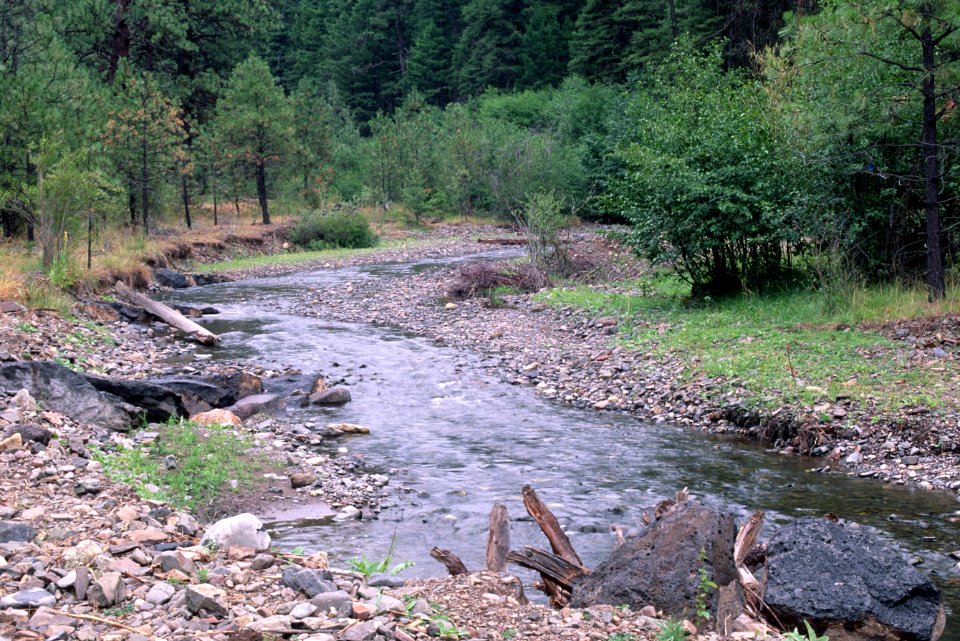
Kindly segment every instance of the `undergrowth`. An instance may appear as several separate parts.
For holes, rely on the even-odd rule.
[[[229,481],[236,480],[239,487],[249,486],[263,466],[263,462],[252,459],[245,454],[253,443],[235,433],[232,428],[223,426],[202,427],[192,421],[172,420],[161,429],[153,442],[130,449],[119,447],[113,451],[96,451],[95,455],[109,478],[130,485],[141,497],[162,500],[178,507],[194,509],[213,502],[221,492],[229,487]]]

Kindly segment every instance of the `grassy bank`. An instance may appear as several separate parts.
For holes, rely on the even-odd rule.
[[[940,357],[931,349],[915,350],[912,343],[892,338],[897,321],[955,314],[960,306],[956,287],[942,304],[929,304],[921,287],[891,286],[861,288],[842,305],[831,304],[823,294],[803,290],[765,296],[743,296],[715,301],[690,301],[688,288],[671,277],[657,276],[642,280],[621,283],[609,288],[558,288],[541,296],[548,303],[573,306],[621,319],[621,344],[666,360],[667,356],[681,363],[681,379],[685,381],[706,377],[715,381],[714,392],[742,394],[748,406],[772,408],[795,403],[814,405],[819,401],[852,398],[883,412],[913,405],[929,408],[958,407],[956,385],[960,372],[954,359]]]

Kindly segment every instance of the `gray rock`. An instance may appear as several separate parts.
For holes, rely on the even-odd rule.
[[[269,568],[275,563],[276,559],[272,554],[258,554],[251,560],[251,569],[255,571],[260,571]]]
[[[902,457],[901,462],[904,464],[910,466],[919,464],[919,456],[911,456],[910,455]]]
[[[0,521],[0,544],[11,542],[28,542],[33,540],[36,535],[36,530],[28,524],[14,521]]]
[[[370,602],[375,607],[377,615],[389,612],[396,612],[403,613],[405,609],[403,601],[385,594],[380,594]]]
[[[290,615],[293,619],[302,619],[313,616],[318,611],[318,606],[312,603],[299,603],[291,610]]]
[[[159,286],[175,289],[186,288],[192,286],[192,280],[182,273],[172,270],[164,268],[155,268],[153,271],[153,279]]]
[[[199,524],[195,518],[191,515],[186,513],[178,513],[177,516],[176,532],[190,536],[194,536],[199,528]]]
[[[150,380],[154,383],[174,392],[178,395],[191,416],[195,414],[207,411],[213,408],[221,408],[229,406],[236,402],[238,398],[235,394],[212,383],[203,380],[183,377],[163,377]]]
[[[802,620],[808,620],[819,633],[827,633],[831,638],[868,639],[880,638],[894,640],[933,641],[943,632],[945,617],[940,592],[929,579],[909,564],[895,548],[856,524],[840,523],[811,517],[797,520],[777,531],[769,541],[767,548],[767,579],[763,600],[786,627],[803,626]]]
[[[163,423],[172,418],[185,417],[189,415],[179,396],[171,390],[145,381],[109,378],[92,375],[84,375],[85,379],[97,390],[117,398],[137,408],[140,416],[146,415],[147,420],[151,422]]]
[[[197,569],[194,563],[181,552],[177,551],[168,551],[160,554],[158,558],[162,572],[168,572],[176,570],[187,575],[193,575]]]
[[[0,364],[0,388],[11,389],[25,388],[36,398],[43,402],[45,408],[64,414],[77,422],[90,424],[116,431],[125,431],[138,422],[137,408],[125,403],[117,397],[99,391],[83,376],[61,365],[51,362],[30,361]]]
[[[637,610],[652,602],[667,615],[682,618],[695,611],[699,585],[698,574],[701,567],[706,569],[710,577],[720,588],[736,583],[737,575],[733,558],[733,546],[737,530],[732,515],[722,514],[693,500],[689,500],[671,509],[635,536],[628,537],[625,543],[613,551],[610,557],[586,577],[574,583],[571,604],[575,607],[589,607],[597,604],[620,605],[625,604]],[[717,589],[708,600],[711,613],[726,616],[732,613],[717,613]],[[705,559],[701,561],[701,551],[705,552]]]
[[[301,591],[311,597],[326,592],[337,591],[337,586],[333,579],[333,575],[328,570],[317,570],[291,565],[285,569],[282,575],[282,582],[292,589]]]
[[[205,531],[202,541],[203,545],[215,544],[221,548],[225,549],[232,546],[245,547],[260,551],[269,550],[271,539],[264,529],[262,522],[253,514],[243,513],[216,522]]]
[[[316,405],[341,405],[350,402],[352,398],[350,391],[346,388],[341,386],[335,386],[318,393],[309,395],[309,403]]]
[[[245,420],[258,413],[263,414],[275,415],[283,412],[286,406],[283,398],[276,395],[268,394],[256,394],[239,400],[233,405],[227,408],[242,420]]]
[[[246,628],[263,633],[280,633],[290,629],[291,623],[291,617],[288,615],[273,615],[247,624]]]
[[[367,582],[368,585],[372,587],[380,587],[395,588],[402,587],[406,581],[399,577],[383,573],[377,573],[370,576]]]
[[[147,593],[145,597],[146,601],[154,605],[159,606],[164,604],[172,598],[176,590],[173,585],[166,582],[158,582],[153,585]]]
[[[89,477],[80,480],[75,487],[76,495],[81,496],[88,494],[98,494],[102,488],[102,484],[99,478],[93,477]]]
[[[117,572],[108,572],[92,583],[87,593],[87,600],[92,604],[98,607],[103,608],[109,607],[122,602],[126,597],[126,588],[121,574]]]
[[[311,485],[316,482],[317,476],[310,472],[304,472],[300,473],[293,473],[290,478],[292,488],[295,489],[306,487]]]
[[[225,591],[208,584],[197,584],[187,586],[185,593],[185,605],[190,612],[196,614],[203,610],[218,615],[224,615],[228,612],[225,603]]]
[[[376,636],[376,632],[379,624],[373,620],[358,623],[344,630],[338,637],[341,641],[372,641]]]
[[[56,603],[56,598],[50,593],[45,590],[38,588],[31,588],[16,592],[10,595],[0,598],[0,609],[13,608],[38,608],[42,606],[53,607]]]
[[[319,612],[325,615],[329,613],[331,609],[340,617],[344,617],[349,615],[352,609],[352,597],[346,592],[342,590],[335,590],[327,592],[321,593],[311,598],[310,602],[317,606]]]
[[[32,442],[41,443],[45,445],[48,444],[52,436],[50,430],[34,424],[15,424],[7,427],[3,433],[2,438],[7,438],[15,434],[19,434],[23,443]]]

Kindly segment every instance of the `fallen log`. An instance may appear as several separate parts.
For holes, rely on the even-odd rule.
[[[455,554],[448,550],[442,549],[438,547],[433,547],[430,552],[430,556],[443,564],[446,568],[450,576],[470,574],[466,567],[460,559]]]
[[[489,530],[486,555],[486,565],[488,570],[495,572],[501,572],[505,569],[510,543],[510,528],[507,508],[499,503],[495,503],[491,511],[489,519]]]
[[[554,553],[576,566],[583,566],[582,562],[556,518],[549,509],[539,498],[534,490],[529,485],[523,487],[522,492],[524,505],[530,515],[538,524],[548,540]]]
[[[167,306],[133,290],[122,282],[118,281],[115,286],[116,293],[128,302],[141,308],[159,318],[171,326],[184,332],[200,343],[208,346],[218,344],[221,338]]]
[[[509,245],[524,245],[528,243],[528,240],[523,238],[480,238],[477,243],[484,244]]]

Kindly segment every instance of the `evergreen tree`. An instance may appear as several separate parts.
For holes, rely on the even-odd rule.
[[[563,4],[538,1],[532,3],[523,10],[524,23],[519,54],[521,65],[519,85],[525,88],[536,88],[558,85],[566,75],[569,57],[569,40],[573,27],[573,22],[570,16],[565,14]]]
[[[515,87],[519,79],[521,71],[520,51],[522,39],[521,30],[521,4],[516,0],[471,0],[463,9],[463,31],[454,54],[455,67],[458,71],[457,84],[460,96],[476,96],[488,87],[507,89]]]
[[[285,160],[293,148],[292,116],[284,92],[270,72],[268,65],[258,57],[251,55],[248,59],[237,66],[227,81],[223,94],[216,107],[215,126],[223,151],[231,154],[255,176],[258,200],[263,223],[270,224],[267,193],[267,169]]]

